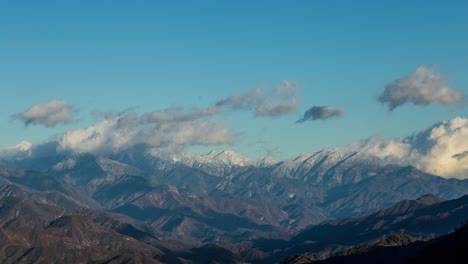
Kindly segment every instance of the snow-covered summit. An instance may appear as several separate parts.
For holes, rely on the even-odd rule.
[[[260,168],[267,167],[271,166],[280,162],[280,161],[270,156],[264,156],[260,158],[256,160],[255,160],[254,164],[255,166]]]
[[[222,151],[212,151],[205,155],[204,155],[210,162],[217,163],[240,166],[245,166],[252,165],[252,160],[242,156],[235,152],[230,150],[224,150]]]
[[[0,156],[9,157],[14,157],[28,155],[31,153],[33,146],[32,142],[22,141],[16,145],[2,148],[0,148]]]
[[[226,150],[220,151],[213,150],[206,154],[195,154],[187,152],[183,152],[176,154],[170,155],[170,160],[177,162],[181,162],[189,166],[193,166],[197,164],[225,165],[232,166],[249,166],[254,164],[253,161],[236,153],[236,152],[230,150]]]
[[[257,159],[251,159],[243,156],[231,150],[211,150],[210,152],[203,154],[198,154],[187,152],[169,153],[162,153],[155,150],[151,150],[148,152],[151,156],[177,163],[182,163],[190,167],[210,166],[229,167],[245,167],[252,166],[262,168],[274,165],[281,161],[271,156],[263,156]]]
[[[322,166],[332,166],[338,163],[343,162],[347,160],[356,160],[374,162],[380,162],[380,159],[372,155],[362,152],[340,148],[330,148],[317,151],[307,153],[285,161],[284,164],[286,167],[295,168],[301,165],[304,166],[304,165],[308,166],[320,164]]]
[[[11,147],[20,151],[28,151],[32,148],[33,144],[31,142],[25,141],[21,141],[21,142],[13,147]]]
[[[253,160],[243,156],[231,150],[213,150],[204,154],[198,154],[187,152],[182,152],[169,154],[165,153],[160,153],[155,150],[147,152],[152,156],[174,163],[181,163],[192,168],[200,169],[209,174],[219,176],[226,176],[239,171],[240,168],[255,167],[264,168],[278,163],[279,161],[269,156],[262,157],[256,160]]]
[[[362,179],[376,175],[376,170],[385,164],[383,161],[377,157],[363,152],[342,148],[330,148],[308,153],[282,162],[275,170],[276,174],[299,179],[305,182],[309,182],[313,184],[320,184],[324,183],[330,185],[360,181]]]

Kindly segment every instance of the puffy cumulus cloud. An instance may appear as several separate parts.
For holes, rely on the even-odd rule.
[[[59,124],[64,124],[68,123],[72,121],[72,114],[73,106],[69,104],[63,100],[53,100],[43,104],[37,104],[32,106],[24,112],[14,114],[13,118],[21,121],[26,125],[43,125],[46,127],[53,127]]]
[[[429,68],[424,66],[420,66],[412,73],[406,76],[396,80],[386,85],[385,89],[378,99],[381,103],[386,104],[391,111],[406,103],[412,103],[416,105],[425,105],[433,103],[443,104],[447,105],[460,103],[464,96],[462,91],[457,91],[447,86],[446,82],[447,78],[433,71],[433,68]]]
[[[243,93],[234,95],[221,99],[216,102],[216,107],[226,107],[235,110],[252,110],[256,117],[262,116],[277,117],[297,111],[298,100],[297,83],[290,81],[284,81],[272,91],[265,91],[260,87],[248,91]]]
[[[295,122],[300,123],[302,123],[306,121],[315,120],[325,120],[334,117],[342,117],[344,114],[344,110],[342,109],[332,107],[328,106],[313,106],[304,112],[303,116],[300,119]]]
[[[352,145],[353,148],[375,155],[389,162],[404,165],[412,165],[419,169],[432,174],[447,177],[464,179],[468,177],[468,118],[456,117],[454,119],[440,122],[429,128],[413,136],[403,139],[387,140],[379,138],[372,138],[362,142]]]
[[[147,113],[141,116],[137,115],[134,111],[106,117],[99,122],[86,128],[73,130],[68,131],[58,137],[58,147],[60,151],[86,152],[100,154],[111,154],[141,145],[169,152],[182,150],[187,147],[197,145],[219,145],[232,143],[232,133],[230,129],[226,127],[222,121],[212,121],[202,120],[195,118],[181,118],[177,122],[173,122],[175,118],[150,119],[152,113]],[[169,114],[172,110],[167,111]]]

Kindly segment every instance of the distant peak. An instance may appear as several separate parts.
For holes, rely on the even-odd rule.
[[[2,148],[0,148],[0,156],[7,157],[18,157],[27,155],[27,156],[31,155],[33,144],[29,142],[25,141],[21,141],[21,142],[15,145],[9,146]]]
[[[251,162],[248,158],[244,157],[237,153],[231,150],[222,150],[224,151],[214,152],[210,152],[207,156],[213,159],[212,160],[212,161],[235,165],[239,165],[244,166],[250,164]]]
[[[218,156],[241,156],[241,155],[231,150],[227,150],[229,149],[225,150],[221,150],[221,151],[216,150],[212,150],[206,154],[204,155],[213,157]]]
[[[273,165],[279,162],[280,161],[274,158],[275,157],[267,156],[263,156],[255,161],[255,165],[259,167],[265,167]]]
[[[15,146],[15,148],[21,151],[26,151],[30,150],[33,145],[31,142],[25,141],[21,141],[20,143]]]
[[[205,155],[208,156],[214,156],[218,154],[219,152],[220,151],[212,150],[210,151]]]
[[[374,156],[362,154],[363,153],[345,149],[341,148],[327,148],[329,149],[324,149],[317,151],[310,152],[299,156],[289,161],[295,163],[300,163],[305,162],[314,163],[320,160],[327,160],[327,162],[334,163],[338,162],[338,161],[352,157],[360,159],[370,159]]]
[[[216,150],[213,150],[205,154],[196,154],[188,152],[182,152],[174,154],[166,155],[166,159],[168,159],[174,162],[181,162],[187,165],[192,166],[195,164],[201,164],[224,165],[230,165],[245,166],[252,165],[253,162],[249,159],[231,150],[224,150],[220,151]],[[152,152],[151,155],[158,157],[165,157],[156,152]]]
[[[222,153],[232,155],[240,155],[235,152],[231,150],[224,150],[220,152]]]
[[[242,157],[241,155],[231,150],[222,150],[224,151],[214,152],[216,153],[215,156],[233,157]]]

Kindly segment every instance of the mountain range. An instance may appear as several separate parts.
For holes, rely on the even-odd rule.
[[[57,207],[72,213],[84,209],[103,213],[155,238],[169,241],[182,240],[198,250],[227,250],[233,259],[252,262],[268,260],[278,261],[287,256],[312,251],[322,252],[323,256],[347,246],[365,242],[391,232],[397,232],[403,224],[407,230],[429,234],[443,235],[456,227],[457,219],[438,217],[451,210],[445,204],[434,219],[444,220],[443,228],[431,223],[426,229],[420,229],[419,220],[412,220],[415,212],[468,194],[468,180],[448,179],[425,173],[410,166],[403,167],[385,162],[377,157],[365,153],[340,149],[327,149],[280,161],[267,157],[252,161],[232,151],[213,151],[206,154],[181,153],[177,154],[159,153],[142,146],[116,154],[103,156],[86,153],[58,152],[56,143],[35,146],[26,142],[22,143],[0,153],[0,191],[0,197],[12,197]],[[72,216],[65,225],[75,225],[86,220]],[[157,254],[147,255],[136,254],[153,260]],[[394,222],[396,216],[405,218]],[[357,234],[353,233],[356,227],[361,231]],[[431,193],[417,201],[410,201]],[[59,218],[48,217],[49,222]],[[362,218],[349,218],[360,214]],[[466,199],[458,202],[465,205]]]

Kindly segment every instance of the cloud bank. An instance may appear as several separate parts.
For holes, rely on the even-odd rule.
[[[43,104],[37,104],[32,106],[24,112],[13,114],[13,118],[22,122],[27,126],[32,124],[33,125],[42,125],[46,127],[54,127],[59,124],[66,124],[72,122],[72,114],[73,106],[69,104],[63,100],[53,100]]]
[[[277,117],[291,113],[296,111],[298,103],[297,86],[296,82],[285,81],[269,93],[260,88],[261,87],[246,92],[226,97],[217,101],[215,105],[216,107],[229,108],[233,110],[248,110],[253,111],[254,116],[259,117]]]
[[[468,118],[457,117],[451,120],[441,122],[413,136],[402,139],[387,140],[380,138],[371,138],[365,141],[350,145],[355,149],[369,153],[379,157],[389,162],[404,165],[411,165],[423,171],[440,176],[463,179],[468,177]]]
[[[67,131],[58,137],[58,149],[62,151],[87,152],[95,154],[113,154],[140,145],[144,145],[150,148],[155,148],[161,151],[172,152],[181,151],[188,147],[196,145],[219,145],[232,143],[232,131],[221,121],[210,121],[198,119],[204,115],[209,115],[211,110],[207,109],[200,109],[192,111],[175,110],[171,108],[164,111],[147,113],[140,116],[134,112],[120,113],[112,116],[108,116],[97,123],[86,128]]]
[[[385,86],[385,89],[378,99],[382,104],[386,104],[391,112],[392,111],[403,104],[412,103],[416,105],[427,105],[433,103],[448,105],[460,103],[464,97],[463,92],[454,90],[447,85],[446,82],[447,78],[433,71],[433,69],[424,66],[420,66],[412,73],[390,83]]]
[[[332,107],[328,106],[313,106],[304,112],[303,116],[300,119],[295,122],[300,123],[302,123],[306,121],[319,120],[325,120],[334,117],[342,117],[344,114],[344,110],[342,109]]]

